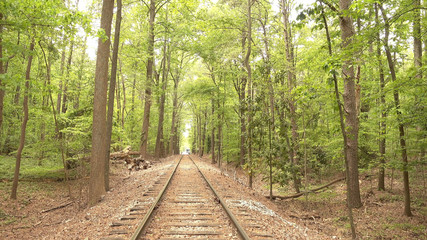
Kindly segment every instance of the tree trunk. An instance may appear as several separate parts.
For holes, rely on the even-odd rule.
[[[116,87],[115,99],[117,106],[116,104],[116,108],[117,122],[122,123],[123,121],[124,120],[120,117],[122,116],[121,111],[121,87],[120,83],[122,80],[123,75],[122,73],[121,66],[121,62],[119,58],[118,60],[118,65],[119,65],[118,69],[119,73],[117,74]],[[121,123],[120,126],[122,126]],[[122,46],[123,48],[123,43]]]
[[[169,148],[169,154],[172,155],[177,153],[174,151],[175,141],[177,133],[176,128],[177,115],[178,99],[178,92],[179,76],[175,76],[177,77],[172,80],[174,80],[173,99],[172,118],[170,133]]]
[[[221,114],[222,110],[220,110],[221,106],[220,105],[220,100],[218,97],[217,102],[217,122],[218,120],[217,129],[217,134],[216,138],[217,144],[216,142],[217,150],[217,160],[218,166],[220,169],[221,163],[221,147],[222,149],[221,140],[221,133],[222,129],[221,124],[222,126],[221,119]],[[201,140],[200,142],[202,142]],[[219,96],[219,93],[218,94]]]
[[[66,160],[64,148],[64,139],[60,139],[60,143],[61,157],[64,170],[64,179],[66,186],[67,184],[68,192],[68,196],[72,197],[71,196],[71,187],[68,181],[69,179],[69,173],[66,164]],[[51,100],[50,101],[55,125],[55,132],[58,137],[59,131],[59,126],[58,122],[55,108],[53,100],[51,88],[49,87],[48,90],[49,96],[47,101]],[[47,60],[45,52],[40,42],[39,42],[44,58],[46,67],[47,68],[46,70],[47,74],[46,79],[47,84],[50,86],[51,84],[51,61],[50,56]],[[49,105],[48,102],[47,105]]]
[[[299,148],[299,138],[297,121],[296,116],[296,103],[293,92],[296,84],[295,65],[293,50],[292,38],[291,29],[289,22],[290,3],[286,0],[282,0],[282,9],[284,29],[284,36],[286,48],[286,56],[288,67],[288,84],[289,106],[291,126],[292,131],[290,155],[292,167],[293,165],[292,173],[294,184],[295,191],[298,193],[300,192],[300,188],[301,182],[300,177],[299,158],[298,154]]]
[[[408,163],[406,145],[404,126],[401,114],[400,105],[399,92],[396,86],[393,91],[394,101],[397,117],[400,140],[401,153],[403,165],[403,174],[404,196],[404,214],[407,216],[412,216],[410,205],[410,193],[409,184]],[[388,18],[381,4],[380,6],[379,4],[385,24],[385,28],[384,45],[386,53],[388,65],[390,70],[391,78],[394,83],[397,80],[394,63],[389,46],[389,29],[390,27]]]
[[[201,150],[200,156],[201,158],[204,154],[205,144],[206,136],[207,120],[207,109],[205,109],[204,112],[204,117],[202,133],[202,137]]]
[[[114,38],[112,59],[111,74],[111,78],[109,86],[108,104],[107,123],[107,129],[106,146],[105,165],[104,186],[106,191],[109,191],[110,187],[109,186],[109,174],[110,152],[112,132],[112,127],[114,108],[114,98],[116,85],[117,71],[117,67],[118,55],[120,39],[121,12],[122,8],[122,0],[117,0],[117,9],[115,27],[115,31]]]
[[[64,84],[64,88],[62,94],[63,99],[62,100],[62,110],[61,108],[62,113],[66,113],[67,109],[68,85],[69,80],[70,76],[70,71],[71,67],[73,50],[74,46],[74,41],[71,41],[70,50],[67,62],[67,67],[66,78]]]
[[[166,94],[166,90],[168,78],[170,64],[169,57],[170,49],[168,49],[167,42],[167,37],[165,37],[164,44],[163,55],[164,55],[163,59],[162,76],[161,86],[162,85],[160,100],[159,107],[159,112],[158,125],[156,142],[155,149],[155,159],[159,161],[159,158],[163,156],[162,146],[164,141],[163,136],[164,113],[165,107]],[[166,16],[166,20],[167,22],[167,18]]]
[[[57,104],[56,108],[59,115],[61,112],[61,106],[62,96],[63,86],[64,72],[65,64],[66,52],[65,45],[61,55],[61,65],[60,69],[61,73],[61,76],[59,84],[59,91],[57,97]],[[66,40],[67,39],[64,39],[64,43]]]
[[[211,107],[212,120],[211,139],[211,163],[214,164],[216,163],[215,158],[215,124],[216,126],[214,118],[215,114],[215,102],[214,98],[212,98],[211,103],[212,104]]]
[[[105,193],[105,157],[107,153],[106,139],[107,131],[106,116],[107,94],[108,77],[110,45],[111,26],[114,6],[114,0],[103,0],[101,20],[101,28],[105,30],[105,34],[107,38],[105,41],[101,38],[98,39],[98,47],[96,64],[95,79],[94,105],[93,112],[93,123],[92,142],[91,163],[89,186],[89,206],[95,205]]]
[[[422,63],[422,45],[421,24],[421,13],[419,8],[421,4],[421,0],[414,0],[414,18],[413,27],[414,47],[414,65],[417,72],[416,78],[421,80],[422,78],[422,69],[421,71]]]
[[[252,15],[251,13],[253,0],[248,0],[247,4],[248,4],[247,8],[248,20],[248,28],[247,39],[248,43],[246,56],[245,59],[245,67],[247,71],[248,89],[248,146],[248,163],[249,165],[248,170],[248,184],[251,189],[252,187],[252,183],[253,179],[252,172],[252,119],[252,102],[253,98],[252,81],[252,70],[250,64],[250,59],[252,48]]]
[[[74,100],[74,109],[79,109],[80,103],[80,98],[81,86],[83,78],[83,73],[85,65],[85,61],[87,45],[87,35],[86,35],[83,42],[83,47],[81,55],[81,63],[79,69],[78,76],[78,80],[79,80],[76,84],[77,91],[76,96]]]
[[[146,81],[145,92],[145,98],[144,113],[142,130],[141,139],[140,153],[142,158],[146,158],[147,152],[148,141],[149,125],[150,120],[151,100],[151,87],[153,79],[154,52],[154,26],[156,11],[155,0],[151,0],[150,3],[149,16],[150,14],[149,21],[149,31],[148,48],[147,71],[146,75],[147,75]]]
[[[28,103],[29,90],[30,82],[30,76],[33,57],[32,52],[34,51],[35,41],[33,37],[29,50],[30,50],[30,55],[28,56],[28,60],[26,72],[25,89],[24,95],[23,106],[24,117],[22,121],[21,127],[20,144],[18,150],[17,149],[16,162],[14,176],[11,194],[11,199],[17,199],[17,192],[20,168],[22,152],[25,145],[26,129],[27,124],[29,116]]]
[[[346,153],[347,157],[347,189],[349,197],[349,206],[352,208],[358,208],[362,206],[360,195],[358,164],[358,131],[359,129],[358,114],[356,107],[356,101],[355,76],[352,57],[349,57],[343,61],[342,69],[344,84],[344,91],[343,95],[344,105],[345,131],[347,142],[345,148],[347,149]],[[349,16],[340,16],[340,24],[342,43],[342,47],[344,51],[351,51],[352,39],[355,33],[353,25],[353,19]],[[352,0],[340,0],[339,5],[342,12],[348,11]]]
[[[125,115],[124,115],[126,111],[126,94],[125,79],[122,74],[122,84],[123,100],[123,104],[121,114],[122,112],[121,121],[122,119],[121,125],[122,123],[122,129],[124,129],[125,119]],[[121,73],[122,66],[120,60],[120,71]],[[136,78],[135,76],[133,86],[135,86]],[[133,107],[131,109],[132,111],[133,109]],[[132,102],[132,106],[134,105],[133,104]]]
[[[338,82],[335,70],[332,74],[333,75],[334,87],[335,97],[336,101],[339,111],[340,123],[341,131],[343,138],[344,147],[343,148],[344,156],[346,171],[346,178],[345,176],[347,188],[346,195],[347,199],[346,200],[346,206],[348,214],[351,231],[352,239],[357,239],[356,230],[354,223],[352,208],[350,199],[349,182],[349,174],[348,153],[347,155],[348,149],[347,138],[345,125],[344,120],[344,115],[338,88]],[[329,32],[328,24],[326,18],[322,4],[320,3],[322,16],[326,34],[328,46],[329,55],[333,57],[332,50],[332,44]]]
[[[178,134],[175,134],[174,137],[175,138],[174,143],[174,150],[177,155],[179,152],[179,147],[180,147],[179,143],[180,139],[180,135]],[[180,128],[180,123],[179,121],[178,119],[177,123],[176,129],[175,132],[178,133],[178,132]],[[179,119],[179,117],[177,114],[177,120],[178,118]]]
[[[235,86],[236,91],[239,96],[239,103],[240,137],[240,148],[239,161],[241,166],[245,165],[246,159],[245,160],[246,152],[246,98],[246,90],[247,76],[242,75],[242,76],[238,82]],[[244,32],[243,34],[242,32],[242,55],[244,54],[247,37]],[[246,54],[245,57],[246,59]]]
[[[196,138],[196,146],[197,152],[199,155],[200,157],[201,145],[201,115],[197,112],[195,113],[196,117],[196,126],[197,130],[196,130],[197,135],[195,136]],[[197,109],[197,107],[195,111],[199,111]]]
[[[381,96],[380,94],[381,114],[379,134],[379,142],[380,164],[378,178],[378,190],[385,190],[385,166],[386,140],[386,120],[387,116],[386,107],[385,94],[384,90],[385,86],[385,80],[383,66],[381,58],[381,48],[380,35],[380,31],[378,31],[377,36],[377,53],[379,72],[380,90]],[[375,5],[376,25],[379,26],[378,11],[377,5]]]
[[[0,138],[2,134],[3,116],[4,100],[5,92],[3,83],[1,77],[0,80]],[[3,25],[0,24],[0,59],[3,59]],[[2,75],[5,73],[3,61],[0,61],[0,75]],[[0,11],[0,22],[4,21],[3,20],[3,15]]]

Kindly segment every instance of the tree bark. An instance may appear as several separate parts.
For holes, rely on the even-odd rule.
[[[110,187],[109,186],[109,174],[110,152],[112,132],[112,127],[114,108],[114,101],[116,84],[117,72],[117,67],[118,55],[120,39],[120,28],[121,22],[122,0],[117,0],[117,9],[115,27],[115,31],[114,38],[112,59],[111,74],[111,78],[109,86],[108,104],[107,123],[107,132],[106,143],[107,149],[105,159],[105,165],[104,186],[106,191],[109,191]]]
[[[252,83],[252,70],[250,64],[250,58],[252,50],[252,6],[253,0],[248,0],[247,4],[248,4],[247,8],[248,20],[248,28],[247,39],[248,43],[246,55],[244,63],[245,67],[247,71],[248,89],[248,127],[249,125],[248,132],[248,165],[249,163],[248,170],[248,184],[251,189],[252,187],[253,178],[252,167],[252,125],[252,120],[253,116],[252,107],[253,94]]]
[[[384,90],[385,86],[385,80],[381,52],[380,31],[378,31],[377,36],[377,53],[379,73],[380,89],[380,102],[381,114],[379,134],[379,142],[380,164],[378,178],[378,190],[385,190],[385,166],[386,140],[386,120],[387,116],[386,107],[385,94]],[[377,5],[375,5],[375,12],[376,26],[379,26],[378,9]]]
[[[79,80],[76,84],[77,92],[74,101],[74,109],[79,109],[80,103],[80,98],[81,86],[83,78],[83,73],[85,65],[85,61],[87,45],[87,36],[85,36],[83,43],[83,47],[81,55],[81,61],[78,73],[78,80]]]
[[[402,114],[400,108],[400,103],[399,92],[396,86],[393,91],[394,102],[396,110],[400,140],[401,154],[403,165],[403,174],[404,196],[404,214],[407,216],[412,216],[410,205],[410,189],[409,185],[408,162],[405,135],[404,126],[402,118]],[[385,25],[384,45],[392,81],[395,82],[397,79],[396,75],[394,62],[391,53],[389,45],[389,31],[390,25],[389,20],[382,6],[383,5],[379,5]]]
[[[61,55],[61,65],[60,69],[61,73],[61,76],[59,84],[59,91],[57,97],[57,104],[56,108],[59,115],[61,112],[61,106],[63,86],[64,72],[65,64],[66,52],[65,47],[66,49],[65,45]],[[66,39],[65,37],[64,41],[64,43]]]
[[[288,67],[288,84],[289,108],[292,133],[291,136],[291,143],[290,156],[292,167],[293,165],[292,173],[295,191],[298,193],[300,192],[300,188],[301,182],[300,178],[299,159],[298,153],[299,149],[299,138],[297,121],[296,116],[296,102],[293,95],[293,91],[296,85],[295,64],[293,50],[292,38],[291,29],[289,22],[290,3],[286,0],[282,0],[282,10],[284,29],[284,36],[286,48],[286,56]]]
[[[60,139],[60,143],[61,157],[64,170],[64,180],[66,185],[67,185],[68,190],[68,194],[71,198],[71,187],[68,181],[69,179],[69,173],[66,164],[66,160],[64,148],[64,139]],[[48,90],[49,95],[48,98],[48,102],[50,99],[55,126],[55,132],[58,137],[59,133],[59,126],[57,118],[57,114],[53,100],[51,88],[49,87]],[[47,77],[46,76],[47,84],[50,86],[51,84],[51,65],[50,56],[47,60],[45,52],[42,46],[39,41],[39,43],[44,57],[46,67]]]
[[[176,125],[177,117],[178,97],[178,90],[179,80],[179,76],[177,76],[173,78],[174,81],[173,98],[172,118],[170,135],[169,146],[169,153],[170,155],[177,154],[174,150],[176,136],[177,134]]]
[[[211,103],[212,124],[211,135],[211,163],[214,164],[216,163],[215,158],[215,124],[216,126],[214,118],[215,114],[215,100],[216,99],[212,98]]]
[[[106,139],[107,135],[106,116],[107,94],[108,77],[110,45],[111,26],[114,6],[114,0],[103,0],[101,20],[101,28],[104,29],[107,38],[105,41],[100,37],[98,40],[98,47],[96,64],[95,79],[94,105],[93,114],[92,150],[91,155],[91,163],[89,186],[89,206],[95,205],[105,193],[105,157],[107,153]]]
[[[126,94],[125,79],[122,74],[122,86],[123,100],[123,104],[121,114],[122,114],[121,119],[122,129],[124,129],[125,119],[125,115],[124,115],[126,111]],[[122,66],[120,60],[120,71],[121,73]],[[133,86],[135,86],[136,78],[135,76]],[[133,109],[133,107],[131,109],[132,111]],[[134,105],[133,104],[132,102],[132,106]]]
[[[418,9],[421,5],[421,1],[419,0],[414,0],[414,18],[413,25],[414,51],[414,64],[415,68],[417,71],[416,78],[421,80],[422,78],[422,73],[421,69],[422,65],[422,45],[421,24],[421,13],[420,9]]]
[[[169,72],[170,63],[169,59],[170,49],[168,49],[167,41],[167,37],[166,36],[164,40],[163,53],[164,57],[163,58],[162,77],[161,86],[162,86],[159,106],[159,112],[158,125],[156,142],[155,149],[155,159],[159,161],[159,158],[163,156],[162,145],[164,146],[163,143],[164,139],[163,135],[164,115],[166,95],[166,91]],[[167,18],[166,16],[166,20],[167,22]]]
[[[66,113],[67,109],[68,90],[68,85],[70,76],[70,72],[72,60],[73,51],[74,45],[74,41],[72,40],[71,42],[69,56],[68,55],[66,74],[66,78],[64,84],[64,88],[62,94],[62,110],[61,108],[62,113]]]
[[[200,157],[201,147],[201,116],[199,112],[197,112],[195,113],[196,117],[196,129],[197,127],[196,146],[197,152],[199,155]],[[198,111],[197,107],[195,111]]]
[[[349,202],[349,208],[358,208],[362,206],[360,195],[358,164],[358,131],[359,129],[358,114],[356,107],[357,98],[356,100],[355,76],[352,57],[348,57],[344,61],[342,67],[342,71],[344,82],[344,91],[343,95],[345,124],[345,133],[347,141],[345,148],[347,149],[346,156],[347,154],[347,186]],[[342,47],[344,51],[351,51],[352,39],[355,33],[353,25],[353,21],[351,17],[347,15],[340,15],[340,24],[342,43]],[[349,11],[349,7],[351,3],[351,0],[340,0],[339,4],[341,12]],[[353,53],[346,53],[349,55]]]
[[[155,0],[150,0],[149,17],[149,31],[148,48],[147,71],[146,76],[145,96],[144,113],[142,130],[141,139],[141,143],[140,150],[142,158],[146,158],[147,153],[148,139],[149,127],[151,106],[152,102],[151,97],[151,91],[152,93],[151,87],[153,79],[154,52],[154,26],[156,11]]]
[[[20,168],[22,152],[25,145],[26,129],[27,123],[29,118],[28,101],[29,96],[30,76],[33,57],[32,52],[34,51],[35,41],[33,36],[30,46],[29,51],[30,49],[30,55],[28,56],[28,60],[26,72],[24,98],[23,103],[23,107],[24,117],[21,125],[20,144],[18,150],[17,149],[16,162],[14,176],[11,194],[11,199],[17,199],[17,192]]]
[[[246,152],[246,105],[245,100],[246,96],[246,92],[247,76],[241,75],[243,76],[239,78],[241,79],[237,79],[237,83],[235,83],[235,88],[239,98],[239,103],[240,137],[240,146],[239,161],[241,166],[245,165],[246,159],[245,160]],[[247,37],[244,32],[243,34],[242,32],[242,55],[243,55],[246,47],[246,43]]]
[[[218,120],[217,129],[217,134],[216,138],[217,144],[216,142],[217,150],[217,160],[218,166],[220,169],[221,165],[221,157],[222,159],[221,151],[222,145],[221,141],[222,127],[221,116],[221,112],[224,110],[221,110],[220,99],[218,98],[217,101],[217,122]],[[219,93],[218,91],[218,96],[219,98]],[[200,141],[201,143],[203,142],[201,141]],[[202,144],[201,147],[202,149]],[[219,90],[219,86],[218,89]]]
[[[207,109],[205,109],[204,112],[204,117],[202,133],[202,138],[201,149],[200,156],[201,158],[204,154],[205,144],[206,136],[207,120]]]
[[[2,79],[0,79],[0,138],[2,133],[3,118],[4,100],[5,92],[4,85],[2,81]],[[0,59],[3,59],[3,25],[0,24]],[[3,61],[0,61],[0,75],[2,75],[5,73]],[[0,12],[0,22],[3,21],[3,13]]]

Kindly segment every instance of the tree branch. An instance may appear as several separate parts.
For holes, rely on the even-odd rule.
[[[331,3],[326,0],[317,0],[322,3],[323,3],[329,7],[329,8],[335,12],[339,12],[338,8]]]

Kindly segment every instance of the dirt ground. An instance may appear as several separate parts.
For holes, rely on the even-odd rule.
[[[99,204],[91,208],[87,208],[88,178],[71,181],[72,199],[68,195],[68,191],[64,182],[52,181],[41,181],[35,182],[21,181],[18,191],[18,201],[9,200],[11,181],[0,182],[0,239],[98,239],[103,237],[111,222],[125,214],[134,203],[135,199],[135,190],[143,192],[157,179],[158,173],[170,165],[176,156],[156,162],[150,169],[130,173],[124,165],[112,165],[111,189]],[[208,159],[204,159],[208,169],[212,168],[214,173],[225,182],[229,181],[232,187],[248,193],[275,211],[287,221],[294,223],[307,232],[306,239],[349,239],[349,226],[345,208],[345,187],[344,182],[338,183],[319,193],[290,200],[278,200],[271,202],[263,196],[269,195],[267,185],[259,176],[255,178],[253,191],[246,186],[247,180],[243,171],[230,166],[224,166],[222,172],[210,164]],[[375,189],[376,182],[373,178],[361,178],[362,208],[354,210],[355,219],[358,236],[362,239],[427,239],[427,212],[426,201],[420,200],[423,189],[413,189],[412,206],[414,217],[409,218],[403,216],[403,208],[402,187],[399,183],[400,179],[395,179],[392,191],[380,192]],[[275,194],[286,195],[293,194],[289,191],[275,192]],[[324,184],[332,179],[325,179]]]
[[[403,187],[400,172],[396,171],[393,178],[392,190],[390,190],[392,177],[386,176],[386,191],[378,191],[376,173],[361,174],[360,181],[361,194],[363,206],[359,209],[354,209],[353,212],[358,239],[364,239],[427,239],[427,206],[426,191],[423,187],[422,175],[416,171],[411,181],[418,184],[411,183],[411,208],[413,217],[404,217],[403,212]],[[273,201],[285,217],[301,225],[329,236],[334,239],[351,239],[350,225],[348,219],[347,209],[345,208],[346,194],[345,182],[341,181],[317,193],[292,199]],[[248,182],[247,174],[239,168],[236,168],[232,165],[224,165],[221,170],[225,175],[238,182],[247,188]],[[261,195],[269,196],[269,185],[263,181],[261,176],[254,177],[253,189]],[[295,193],[290,185],[287,190],[275,186],[273,195],[289,196]],[[339,178],[339,176],[332,176],[323,180],[321,184],[316,181],[317,186],[322,185]],[[211,162],[207,158],[203,158],[205,162]]]

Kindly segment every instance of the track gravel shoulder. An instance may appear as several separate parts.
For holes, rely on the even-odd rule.
[[[279,209],[276,205],[257,192],[243,185],[239,182],[234,180],[222,172],[215,166],[205,161],[197,161],[199,167],[214,186],[226,200],[227,204],[238,218],[242,224],[247,226],[252,233],[252,239],[298,239],[332,239],[332,238],[298,224],[287,218],[285,213]]]

